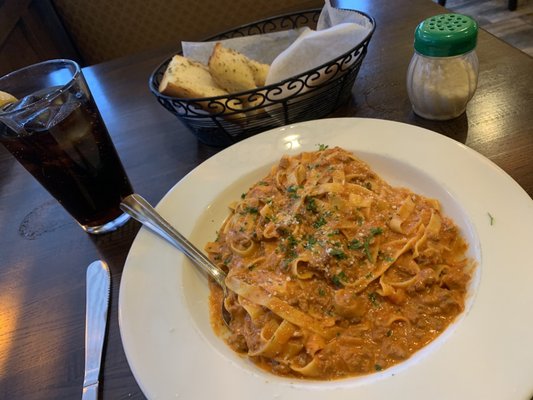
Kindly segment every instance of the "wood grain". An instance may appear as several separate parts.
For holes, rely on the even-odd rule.
[[[478,22],[481,27],[504,41],[530,55],[533,56],[533,2],[527,0],[523,0],[519,2],[511,0],[508,2],[501,0],[488,0],[484,1],[474,0],[448,0],[446,3],[446,8],[454,12],[471,16]],[[512,10],[511,3],[514,2],[514,10]]]
[[[84,233],[62,209],[2,147],[0,153],[0,295],[0,399],[62,399],[79,397],[82,389],[84,349],[85,268],[98,257],[107,260],[112,273],[112,287],[107,344],[105,348],[101,391],[102,399],[140,399],[144,398],[128,366],[120,338],[118,323],[118,294],[122,269],[129,249],[140,225],[130,221],[122,230],[100,237],[91,237]],[[443,10],[438,4],[425,0],[377,0],[370,2],[360,0],[343,4],[365,11],[376,18],[377,28],[353,91],[353,100],[334,115],[390,119],[431,129],[469,146],[498,165],[521,185],[529,195],[533,195],[533,75],[533,59],[485,32],[480,32],[478,50],[481,68],[478,90],[465,115],[448,122],[433,122],[421,119],[412,113],[405,89],[405,76],[412,53],[413,30],[418,22]],[[155,204],[180,179],[200,163],[220,150],[199,144],[177,119],[158,104],[147,88],[147,79],[153,69],[176,48],[162,48],[88,68],[84,72],[135,190]]]

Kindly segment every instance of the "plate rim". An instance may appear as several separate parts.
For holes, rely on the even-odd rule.
[[[378,126],[378,125],[401,126],[405,129],[422,134],[431,135],[432,140],[441,141],[451,148],[455,147],[457,151],[463,153],[476,162],[484,165],[484,168],[488,168],[499,176],[499,179],[503,179],[516,196],[521,197],[520,201],[530,201],[529,207],[533,209],[531,199],[524,189],[503,170],[493,162],[469,147],[452,139],[422,127],[394,121],[366,118],[328,118],[317,120],[309,121],[273,129],[254,136],[225,149],[200,164],[188,173],[178,182],[172,186],[157,204],[156,209],[163,207],[184,182],[194,178],[205,165],[226,157],[240,147],[250,145],[256,142],[260,142],[266,138],[274,139],[277,135],[288,128],[313,127],[330,124],[334,125],[340,122],[368,124]],[[149,388],[132,363],[130,339],[125,331],[124,309],[125,293],[128,289],[124,287],[128,279],[128,266],[131,262],[130,257],[134,250],[143,239],[146,229],[141,228],[132,245],[127,257],[120,285],[119,300],[119,326],[121,338],[128,363],[137,382],[147,397],[153,395],[153,391]]]

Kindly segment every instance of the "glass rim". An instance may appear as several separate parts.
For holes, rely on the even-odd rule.
[[[5,116],[13,115],[25,111],[31,107],[42,104],[47,103],[56,98],[71,87],[76,79],[81,75],[81,69],[79,65],[76,61],[68,59],[52,59],[37,63],[18,69],[0,77],[0,87],[3,80],[14,76],[21,73],[26,72],[31,69],[48,64],[59,64],[57,63],[68,64],[74,66],[74,71],[70,80],[59,88],[50,93],[48,96],[37,101],[29,104],[21,108],[17,108],[16,110],[2,110],[12,102],[0,107],[0,115]]]

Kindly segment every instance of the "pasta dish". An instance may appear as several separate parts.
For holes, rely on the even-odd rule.
[[[212,281],[210,302],[212,325],[232,349],[248,356],[255,364],[275,374],[292,377],[328,380],[371,373],[385,369],[404,360],[436,338],[462,312],[474,264],[466,255],[467,245],[453,221],[442,214],[439,202],[403,188],[394,188],[382,179],[365,163],[343,149],[320,145],[319,150],[282,158],[263,179],[256,183],[234,203],[214,242],[207,243],[206,250],[210,259],[227,273],[226,283],[230,291],[224,300],[220,288]],[[222,325],[220,313],[222,300],[232,317],[229,330]]]

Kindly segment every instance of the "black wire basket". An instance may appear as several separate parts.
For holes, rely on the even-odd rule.
[[[351,10],[368,19],[372,27],[365,39],[349,51],[323,65],[280,82],[252,90],[224,96],[197,99],[171,97],[161,94],[158,88],[171,57],[156,68],[149,80],[150,89],[160,104],[176,116],[195,134],[199,141],[212,146],[224,147],[256,134],[272,128],[327,116],[348,100],[371,38],[375,28],[375,22],[373,18],[359,11]],[[314,9],[266,19],[239,27],[207,39],[213,41],[304,27],[316,28],[321,9]]]

